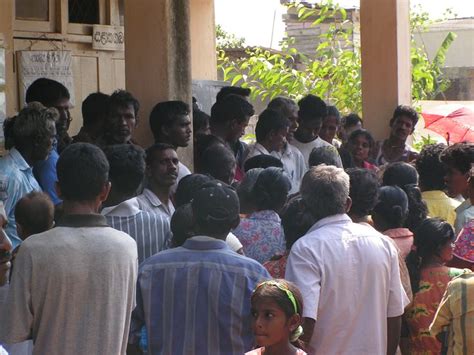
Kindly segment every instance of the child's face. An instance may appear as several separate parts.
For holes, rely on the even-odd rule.
[[[290,320],[276,302],[267,298],[256,298],[252,303],[252,329],[258,346],[268,347],[274,345],[288,343],[291,332],[297,327]]]
[[[359,135],[352,140],[351,140],[349,145],[353,158],[356,162],[362,162],[367,160],[369,156],[370,148],[370,143],[367,138],[363,135]]]

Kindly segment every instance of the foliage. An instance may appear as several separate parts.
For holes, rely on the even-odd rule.
[[[427,136],[420,136],[419,139],[416,139],[413,144],[413,148],[419,152],[420,151],[421,151],[424,146],[427,145],[439,143],[439,142],[428,134]]]
[[[232,48],[242,48],[245,44],[245,39],[236,37],[235,35],[228,32],[223,29],[221,25],[217,24],[216,27],[216,38],[217,48],[225,49]]]
[[[337,106],[343,113],[353,112],[362,113],[361,84],[361,60],[359,44],[354,42],[352,35],[352,26],[347,19],[346,11],[331,0],[326,0],[319,3],[317,7],[308,7],[308,4],[294,3],[287,5],[294,8],[300,21],[314,18],[313,26],[330,21],[329,30],[319,35],[319,42],[311,56],[305,55],[292,46],[292,39],[282,42],[282,51],[272,51],[262,48],[246,48],[248,57],[235,60],[229,59],[221,47],[218,51],[218,67],[222,71],[224,80],[236,85],[252,88],[253,99],[271,99],[277,96],[286,96],[296,100],[309,93],[317,95]],[[413,67],[412,73],[413,97],[414,101],[430,99],[446,89],[449,83],[442,75],[441,68],[444,63],[446,52],[456,35],[449,33],[434,59],[430,60],[424,48],[416,48],[412,37],[411,59]],[[411,17],[411,26],[418,31],[425,29],[429,22],[426,13],[420,12]]]
[[[421,34],[426,31],[429,25],[433,23],[429,18],[428,13],[418,7],[417,10],[411,13],[410,21],[411,29],[411,52],[412,74],[412,97],[415,102],[422,100],[434,99],[439,94],[445,91],[449,86],[449,80],[443,74],[441,70],[446,60],[446,54],[452,42],[455,40],[456,36],[453,32],[449,32],[446,36],[434,57],[431,61],[429,58],[423,43],[422,47],[418,47],[415,41],[415,34]]]

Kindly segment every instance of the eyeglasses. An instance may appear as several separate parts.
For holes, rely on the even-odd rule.
[[[287,288],[283,285],[273,280],[268,280],[270,281],[265,281],[257,285],[256,290],[255,288],[254,293],[260,287],[264,285],[268,285],[277,287],[277,288],[286,293],[286,294],[293,306],[295,314],[298,314],[298,309],[296,300],[292,292]]]

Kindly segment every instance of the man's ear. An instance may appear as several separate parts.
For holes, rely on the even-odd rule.
[[[111,182],[106,182],[103,186],[99,195],[99,197],[98,195],[100,201],[103,202],[106,200],[110,192],[111,188]]]
[[[352,201],[350,197],[348,197],[346,201],[346,213],[350,211],[352,205]]]

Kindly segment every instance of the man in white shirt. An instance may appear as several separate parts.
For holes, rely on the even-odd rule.
[[[292,144],[300,150],[304,158],[307,170],[309,167],[308,162],[309,156],[314,148],[325,146],[330,146],[332,145],[319,137],[319,132],[321,128],[323,119],[327,114],[327,107],[323,100],[316,96],[309,94],[299,101],[298,121],[299,125],[295,132]]]
[[[293,145],[294,139],[294,134],[298,127],[298,107],[294,101],[288,98],[282,97],[277,97],[268,103],[268,108],[279,112],[287,118],[289,123],[288,132],[286,138],[286,142],[281,150],[277,152],[273,152],[272,155],[280,159],[283,164],[285,170],[290,178],[292,185],[292,189],[288,192],[291,194],[297,193],[299,190],[300,184],[304,174],[307,170],[305,160],[301,152]]]
[[[409,302],[401,283],[396,249],[374,229],[367,226],[353,223],[346,214],[351,204],[349,196],[349,177],[342,169],[331,166],[319,166],[313,168],[304,176],[300,190],[304,202],[315,223],[306,234],[294,244],[289,255],[285,278],[295,283],[302,293],[304,304],[304,340],[308,342],[310,354],[395,354],[400,336],[401,318],[405,307]]]
[[[146,175],[148,184],[141,195],[137,197],[141,210],[161,215],[170,220],[175,209],[170,197],[172,188],[176,183],[178,175],[179,161],[177,154],[173,146],[163,143],[157,143],[146,150]]]

